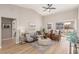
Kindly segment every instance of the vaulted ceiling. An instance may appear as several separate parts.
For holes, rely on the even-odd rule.
[[[46,4],[16,4],[16,5],[21,7],[33,9],[34,10],[40,14],[44,16],[47,15],[54,13],[65,11],[77,8],[78,6],[78,4],[57,4],[53,5],[56,9],[51,11],[50,13],[47,11],[43,11],[45,10],[41,7],[46,6]]]

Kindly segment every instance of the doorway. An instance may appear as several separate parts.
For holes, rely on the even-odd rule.
[[[2,48],[6,48],[11,46],[15,44],[15,39],[13,39],[13,33],[15,36],[14,30],[14,26],[17,24],[14,24],[15,19],[11,18],[1,17],[1,28],[2,32],[1,30],[2,34],[1,32],[2,36]]]

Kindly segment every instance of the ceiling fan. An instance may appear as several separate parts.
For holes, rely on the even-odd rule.
[[[42,8],[44,8],[44,11],[49,10],[49,13],[52,9],[53,10],[57,8],[53,7],[53,4],[47,4],[47,6],[43,6]]]

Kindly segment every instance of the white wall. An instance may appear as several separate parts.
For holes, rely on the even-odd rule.
[[[78,14],[77,25],[78,31],[77,29],[78,33],[77,31],[79,37],[79,5],[78,7]]]
[[[77,29],[77,22],[76,24],[77,20],[77,13],[78,13],[77,9],[75,9],[67,11],[54,14],[53,15],[45,16],[43,20],[44,20],[43,23],[44,23],[44,27],[47,28],[47,24],[49,23],[54,24],[52,26],[54,30],[56,26],[54,25],[58,22],[62,22],[69,21],[74,21],[75,23],[74,28],[75,26],[76,31]]]
[[[20,7],[12,5],[0,5],[0,26],[1,24],[1,17],[15,18],[17,23],[16,27],[18,28],[21,27],[25,27],[28,32],[29,28],[28,30],[29,27],[28,24],[35,24],[36,25],[36,29],[39,30],[42,24],[42,20],[41,22],[42,18],[39,14],[32,10]],[[16,43],[20,42],[19,41],[19,36],[18,38],[19,34],[17,30],[17,35],[16,40],[17,38]],[[0,48],[1,46],[1,41],[2,43],[1,38],[1,25],[0,28]]]
[[[1,34],[1,17],[0,19],[0,49],[2,45]]]

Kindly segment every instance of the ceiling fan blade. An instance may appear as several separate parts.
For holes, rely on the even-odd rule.
[[[41,7],[45,9],[47,8],[45,7]]]
[[[48,8],[51,9],[57,9],[55,8]]]
[[[49,9],[49,7],[41,7],[45,9]]]
[[[47,7],[43,6],[45,7],[41,7],[45,9],[43,11],[49,10],[49,13],[52,9],[56,9],[56,8],[51,6],[54,4],[47,4]]]

